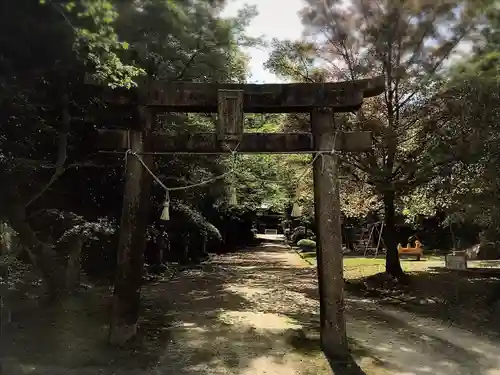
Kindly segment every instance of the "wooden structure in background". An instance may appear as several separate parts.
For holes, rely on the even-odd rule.
[[[116,130],[101,130],[97,147],[101,150],[124,152],[129,149],[141,156],[150,165],[153,153],[230,153],[238,146],[237,153],[323,153],[314,162],[314,193],[318,240],[318,273],[320,297],[321,341],[324,352],[329,358],[346,356],[348,352],[344,310],[343,287],[342,244],[338,177],[338,157],[332,150],[351,152],[371,151],[372,145],[371,132],[340,132],[334,121],[334,113],[354,111],[360,108],[364,98],[381,94],[384,90],[384,78],[348,82],[313,84],[230,84],[164,83],[156,82],[138,88],[138,95],[130,92],[104,92],[106,99],[117,104],[138,107],[136,126],[130,129]],[[136,157],[128,153],[125,187],[118,254],[118,269],[115,282],[113,318],[109,341],[119,344],[124,343],[136,333],[139,308],[141,280],[145,242],[145,234],[151,179]],[[152,116],[160,112],[180,112],[219,113],[216,132],[180,136],[159,132],[152,128]],[[243,133],[243,113],[269,113],[281,113],[299,112],[311,114],[311,133]]]

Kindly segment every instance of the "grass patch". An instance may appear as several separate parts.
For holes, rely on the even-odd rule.
[[[371,276],[385,271],[385,258],[382,256],[374,257],[352,256],[344,256],[343,262],[344,266],[344,275],[346,279],[359,279]],[[424,256],[421,261],[417,261],[412,257],[402,258],[401,261],[402,266],[405,272],[413,272],[426,270],[432,267],[436,267],[444,265],[444,256],[439,256],[430,255],[428,256]],[[300,256],[309,263],[314,266],[316,266],[316,252],[301,252]]]
[[[345,256],[344,259],[344,274],[346,279],[359,279],[371,276],[385,271],[385,258],[381,256],[375,257]],[[424,271],[430,268],[444,265],[444,257],[436,256],[427,256],[418,261],[413,257],[406,257],[401,259],[401,265],[404,271],[408,273],[420,271]]]
[[[316,253],[314,252],[302,252],[300,254],[302,258],[310,263],[315,265],[316,263]]]

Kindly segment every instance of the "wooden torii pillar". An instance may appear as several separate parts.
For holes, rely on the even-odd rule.
[[[384,80],[382,76],[374,79],[334,83],[256,84],[153,83],[139,89],[143,94],[132,100],[130,96],[112,99],[121,104],[135,105],[138,109],[138,125],[128,130],[99,130],[99,150],[123,152],[129,150],[141,154],[147,164],[151,163],[151,153],[230,153],[238,143],[238,153],[287,153],[322,152],[322,156],[315,159],[313,168],[315,209],[318,239],[317,258],[320,301],[321,337],[322,349],[329,358],[345,357],[348,352],[344,311],[343,288],[342,245],[338,175],[338,156],[330,151],[364,152],[372,149],[372,132],[342,132],[337,129],[334,120],[334,113],[359,110],[364,98],[379,95],[384,91]],[[118,256],[118,268],[115,282],[113,318],[109,341],[122,344],[135,335],[137,328],[148,203],[151,179],[136,157],[129,154],[127,160],[126,178]],[[152,112],[179,112],[218,113],[218,125],[215,133],[176,135],[151,130]],[[243,133],[243,118],[245,113],[283,113],[298,112],[311,114],[311,133]]]

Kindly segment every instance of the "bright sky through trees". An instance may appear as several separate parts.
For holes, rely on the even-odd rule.
[[[294,40],[300,38],[303,28],[298,13],[302,8],[304,4],[302,0],[235,0],[229,2],[223,14],[226,16],[233,16],[245,3],[251,5],[256,5],[258,10],[259,14],[250,25],[248,29],[248,34],[255,37],[263,35],[268,42],[273,38]],[[251,57],[250,65],[251,73],[250,82],[269,83],[282,82],[275,75],[267,71],[263,68],[263,64],[267,60],[270,50],[264,49],[251,48],[246,51]]]

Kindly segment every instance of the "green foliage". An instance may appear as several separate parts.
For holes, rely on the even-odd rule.
[[[324,69],[314,66],[318,53],[317,47],[312,43],[300,41],[281,41],[273,38],[272,45],[272,51],[264,66],[281,78],[294,81],[313,82],[320,82],[324,81]]]
[[[121,109],[118,115],[84,84],[86,76],[90,75],[111,87],[132,87],[141,75],[147,75],[147,79],[181,80],[199,82],[243,82],[247,74],[247,60],[240,47],[260,42],[246,37],[244,29],[255,12],[254,8],[246,7],[233,19],[220,18],[223,2],[147,0],[132,2],[113,0],[48,0],[15,2],[5,1],[0,2],[0,30],[5,37],[0,40],[0,86],[4,100],[0,101],[0,137],[1,215],[9,221],[13,218],[27,216],[33,211],[54,208],[74,212],[79,216],[78,230],[53,233],[47,228],[31,233],[30,228],[25,228],[20,241],[28,241],[28,247],[39,240],[41,245],[33,248],[49,247],[74,235],[92,236],[103,225],[90,219],[107,215],[110,219],[120,217],[122,201],[114,189],[122,183],[123,164],[120,157],[110,164],[94,154],[94,127],[130,126],[131,116],[127,109]],[[220,231],[204,216],[225,197],[223,181],[200,188],[174,192],[173,198],[178,204],[172,208],[196,236],[205,235],[220,242]],[[225,161],[218,157],[194,156],[166,156],[157,158],[159,176],[168,186],[178,187],[209,179],[225,171]],[[214,117],[210,115],[172,113],[158,119],[163,130],[188,133],[213,129]],[[154,186],[152,201],[159,208],[165,193]],[[40,264],[51,264],[48,250]],[[50,266],[41,272],[49,280]],[[180,241],[189,241],[185,235]]]
[[[414,190],[401,198],[400,206],[400,211],[404,216],[408,224],[409,223],[416,223],[418,218],[423,217],[431,217],[435,215],[438,204],[438,197],[435,196],[433,191],[430,190],[428,184],[418,187]]]
[[[431,124],[435,130],[423,156],[428,160],[448,162],[435,164],[434,173],[429,182],[404,199],[404,213],[410,218],[414,219],[419,215],[431,215],[437,209],[447,212],[446,226],[455,223],[473,223],[480,226],[489,233],[500,230],[499,204],[497,193],[500,181],[497,173],[500,161],[495,150],[499,148],[498,127],[500,116],[497,107],[498,99],[498,86],[500,74],[498,67],[500,44],[498,37],[500,28],[498,14],[491,2],[484,2],[486,19],[482,28],[483,42],[478,44],[473,56],[452,66],[439,92],[434,95],[430,102],[424,121]]]
[[[155,79],[203,82],[242,82],[246,77],[247,64],[245,57],[239,48],[245,37],[242,27],[250,21],[254,13],[250,11],[241,13],[236,18],[228,20],[220,18],[218,11],[213,9],[210,1],[188,2],[178,1],[175,11],[163,1],[151,0],[143,3],[140,11],[133,6],[122,6],[116,28],[119,35],[130,43],[129,59],[144,68],[150,77]],[[143,25],[140,29],[135,25]]]
[[[315,240],[315,234],[311,230],[307,230],[305,226],[298,226],[293,229],[292,233],[290,238],[293,243],[298,243],[300,240],[305,239]]]
[[[308,239],[301,239],[301,240],[297,242],[297,246],[303,249],[307,250],[311,250],[316,248],[316,242],[312,240]]]
[[[500,184],[500,177],[497,173],[500,162],[497,151],[499,145],[499,128],[500,114],[497,108],[499,97],[497,84],[486,71],[481,74],[467,75],[461,75],[449,82],[446,91],[439,98],[441,114],[440,123],[442,147],[436,149],[441,153],[453,157],[454,161],[439,169],[436,177],[429,185],[435,195],[441,198],[436,205],[446,208],[450,215],[454,217],[453,221],[472,221],[487,228],[500,228],[500,218],[498,214],[499,201],[497,195]]]
[[[185,225],[190,226],[188,232],[192,235],[206,235],[208,239],[222,241],[222,237],[219,230],[204,217],[200,212],[185,204],[176,200],[173,204],[173,208],[183,216],[187,224]],[[193,231],[192,225],[196,228]]]
[[[125,64],[119,56],[121,52],[125,51],[130,47],[127,42],[120,41],[114,26],[119,14],[113,1],[101,0],[58,1],[52,0],[40,0],[40,4],[52,7],[63,18],[67,25],[73,32],[75,37],[73,47],[78,56],[93,70],[94,79],[107,84],[111,87],[124,87],[129,88],[136,85],[134,78],[145,73],[143,69],[137,66]]]
[[[254,210],[262,206],[280,212],[285,212],[293,199],[298,200],[304,205],[310,205],[312,201],[311,188],[311,174],[308,165],[310,155],[281,155],[264,154],[260,155],[237,155],[234,167],[234,174],[229,175],[226,180],[227,185],[236,187],[239,205],[246,210]],[[270,115],[247,115],[245,127],[251,132],[282,132],[284,119],[282,115],[268,114]],[[232,168],[233,161],[231,157],[227,162],[228,168]]]

